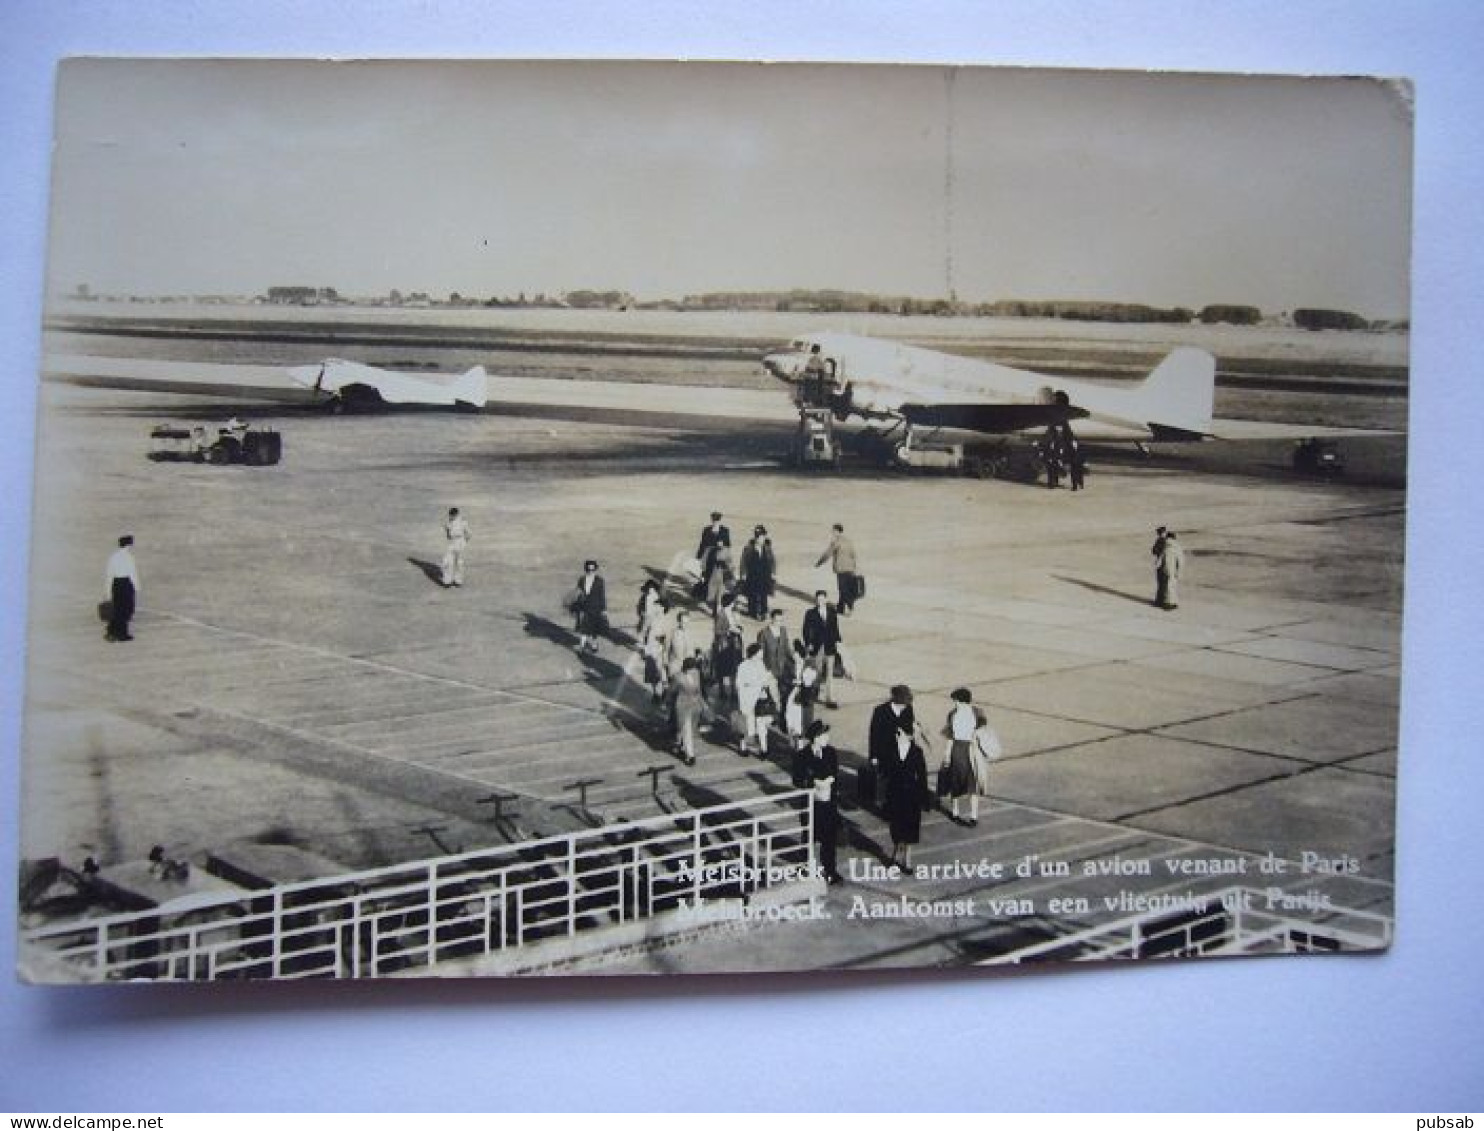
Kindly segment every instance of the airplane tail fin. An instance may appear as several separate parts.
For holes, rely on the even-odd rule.
[[[1131,393],[1138,406],[1137,418],[1153,427],[1205,435],[1210,432],[1214,410],[1215,359],[1208,351],[1182,346],[1171,352]]]
[[[453,384],[453,396],[456,403],[469,405],[476,408],[484,408],[488,399],[488,382],[486,370],[481,366],[476,366],[461,375]]]

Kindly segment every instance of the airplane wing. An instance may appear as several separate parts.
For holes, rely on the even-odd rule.
[[[1217,418],[1212,420],[1207,435],[1217,440],[1238,441],[1277,440],[1301,440],[1311,438],[1358,438],[1402,435],[1402,430],[1291,424],[1243,419]]]
[[[294,381],[320,394],[336,396],[349,407],[374,407],[378,405],[403,405],[483,408],[487,400],[487,378],[483,367],[475,367],[452,381],[420,375],[401,373],[338,359],[329,359],[317,365],[295,367],[286,371]]]
[[[942,427],[997,434],[1013,432],[1065,423],[1089,415],[1084,409],[1054,403],[948,404],[903,404],[900,410],[902,416],[911,426]]]

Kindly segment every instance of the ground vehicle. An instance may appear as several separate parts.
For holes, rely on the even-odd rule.
[[[1292,464],[1296,472],[1314,475],[1341,475],[1344,470],[1344,461],[1338,445],[1333,441],[1312,437],[1297,443],[1292,456]]]
[[[251,466],[265,466],[279,463],[282,451],[282,437],[277,431],[249,426],[234,420],[213,430],[204,425],[183,426],[161,425],[151,430],[151,448],[149,458],[156,461],[206,462],[213,464],[245,464]]]
[[[830,410],[826,408],[810,407],[801,407],[798,433],[793,454],[795,462],[802,466],[838,466],[840,459],[839,446],[834,434],[834,421]]]

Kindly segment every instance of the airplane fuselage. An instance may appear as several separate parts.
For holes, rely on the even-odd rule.
[[[977,418],[965,431],[1005,433],[1046,427],[1033,409],[1013,411],[1014,406],[1067,405],[1079,438],[1126,441],[1200,437],[1209,429],[1214,385],[1214,360],[1202,350],[1176,349],[1155,372],[1133,388],[1052,377],[976,359],[965,358],[890,341],[839,334],[817,334],[794,339],[790,348],[763,359],[768,372],[799,387],[805,398],[817,398],[820,389],[840,415],[858,414],[866,419],[928,419],[945,414]]]

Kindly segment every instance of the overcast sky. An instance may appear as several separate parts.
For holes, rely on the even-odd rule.
[[[709,291],[832,287],[921,297],[1106,299],[1198,307],[1211,302],[1340,307],[1380,319],[1408,313],[1412,110],[1402,87],[1367,80],[1210,77],[970,68],[732,64],[370,63],[71,60],[59,71],[50,276],[51,291],[152,294],[259,293],[274,285],[331,286],[355,296],[417,290],[483,297],[587,288],[628,290],[643,300]]]

